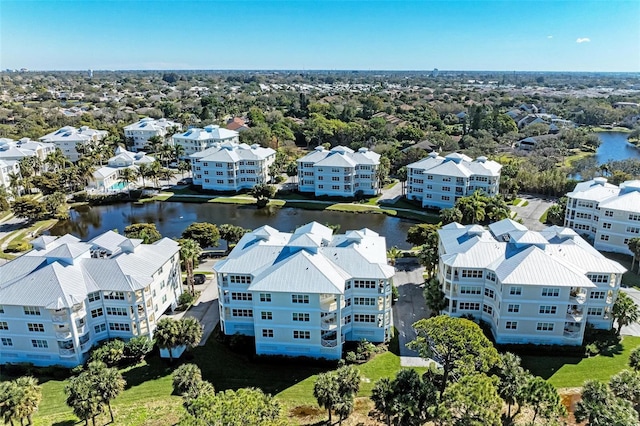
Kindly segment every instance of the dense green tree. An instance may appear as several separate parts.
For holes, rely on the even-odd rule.
[[[440,226],[432,224],[418,224],[410,227],[407,233],[407,237],[406,241],[411,244],[415,246],[421,246],[427,244],[434,245],[437,247],[438,240],[438,236],[437,232]]]
[[[567,197],[563,197],[558,200],[558,202],[554,204],[548,209],[547,214],[547,222],[553,225],[562,226],[564,225],[564,221],[566,212]]]
[[[625,293],[620,291],[617,296],[612,309],[612,316],[616,322],[618,327],[616,331],[619,336],[622,327],[636,322],[640,317],[640,310],[632,298]]]
[[[453,207],[449,208],[441,209],[439,217],[443,225],[450,224],[448,223],[458,222],[458,223],[462,222],[463,214],[458,207]]]
[[[183,345],[188,348],[192,348],[196,346],[201,342],[203,334],[203,328],[199,321],[194,317],[183,317],[179,322],[180,330],[179,341],[179,345]]]
[[[561,416],[566,415],[566,410],[562,404],[558,393],[554,386],[547,381],[539,377],[529,376],[525,381],[524,385],[521,392],[522,404],[531,408],[533,412],[533,420],[534,425],[537,420],[552,421]]]
[[[314,389],[313,393],[319,405],[328,410],[329,423],[331,423],[332,415],[332,411],[338,412],[341,422],[344,417],[350,413],[353,406],[354,395],[358,392],[360,385],[360,372],[353,366],[349,365],[345,365],[333,371],[319,374],[314,385]]]
[[[139,362],[149,353],[153,350],[153,342],[146,334],[141,336],[135,336],[125,343],[125,355],[130,358],[134,360]]]
[[[236,426],[283,426],[287,424],[281,405],[276,399],[258,389],[243,388],[236,391],[230,390],[217,393],[207,392],[191,401],[186,417],[179,423],[183,426],[206,426],[213,425]]]
[[[214,224],[206,222],[194,222],[185,229],[182,234],[182,238],[194,240],[203,248],[214,246],[217,246],[220,238],[220,233],[217,226]]]
[[[33,222],[34,221],[44,219],[48,214],[48,212],[45,204],[35,199],[26,197],[18,197],[11,204],[11,209],[15,216],[19,218],[23,218]]]
[[[421,265],[425,267],[425,270],[428,277],[433,277],[435,274],[439,260],[438,249],[438,235],[434,232],[430,237],[430,241],[426,244],[422,245],[417,255],[417,257]]]
[[[446,302],[445,295],[441,288],[442,287],[440,283],[437,278],[433,278],[428,280],[423,291],[423,295],[425,299],[426,305],[430,310],[433,315],[439,315],[443,309],[447,308]]]
[[[508,352],[501,355],[497,375],[499,379],[497,386],[498,393],[507,405],[507,418],[511,423],[514,417],[520,410],[522,403],[522,391],[525,385],[527,377],[527,373],[521,365],[521,359],[516,355]],[[512,417],[512,406],[518,403],[518,409]]]
[[[395,390],[391,379],[384,377],[376,381],[372,390],[371,399],[374,403],[374,408],[384,416],[387,426],[391,426],[392,419],[396,411]]]
[[[118,365],[124,358],[126,345],[121,339],[115,339],[103,343],[91,352],[91,361],[98,361],[110,366]]]
[[[440,389],[441,396],[452,375],[458,377],[475,372],[486,372],[500,361],[498,353],[490,341],[486,338],[478,325],[466,319],[441,315],[432,318],[420,320],[413,324],[418,337],[407,345],[411,349],[418,351],[421,357],[434,359],[443,367],[443,383]]]
[[[472,374],[463,376],[444,391],[438,411],[440,422],[445,425],[458,426],[501,426],[500,414],[502,410],[503,401],[498,394],[496,387],[497,379],[488,377],[484,374]]]
[[[219,230],[221,238],[225,240],[228,246],[235,245],[242,237],[242,236],[247,233],[251,231],[236,225],[228,224],[224,224],[220,226]]]
[[[584,383],[582,393],[582,400],[577,403],[574,413],[575,417],[578,422],[586,422],[590,426],[634,426],[638,424],[638,414],[633,408],[631,403],[623,399],[616,397],[606,384],[593,380],[589,380]]]
[[[640,372],[625,369],[610,378],[609,385],[612,392],[618,397],[626,400],[632,403],[636,407],[640,407]]]
[[[66,404],[71,407],[75,415],[80,419],[85,421],[86,426],[90,418],[95,426],[95,417],[103,412],[104,408],[102,403],[91,379],[87,374],[80,374],[79,376],[71,377],[65,387],[65,392],[67,396],[66,400]]]
[[[385,416],[388,425],[393,424],[405,426],[420,426],[434,415],[437,404],[437,390],[433,383],[419,376],[414,369],[401,369],[392,381],[386,378],[376,382],[371,397],[377,409]]]
[[[96,392],[101,403],[106,403],[111,419],[111,423],[115,422],[112,409],[110,402],[114,399],[124,390],[126,383],[121,374],[116,368],[109,368],[103,362],[96,361],[89,363],[86,371],[80,374],[87,374],[94,390]]]
[[[142,239],[144,244],[151,244],[163,238],[160,233],[156,228],[155,223],[138,223],[126,226],[124,230],[124,234],[127,238]]]
[[[634,371],[639,372],[640,372],[640,346],[638,346],[631,351],[629,361],[629,365]]]
[[[274,186],[262,183],[254,186],[249,192],[250,195],[257,199],[256,203],[258,207],[265,207],[268,203],[270,198],[274,197],[276,193],[276,187]]]
[[[37,410],[42,398],[42,393],[39,385],[37,379],[29,376],[23,376],[11,381],[5,381],[0,383],[0,419],[3,419],[5,423],[9,423],[13,426],[13,419],[19,420],[22,426],[27,419],[27,424],[32,425],[32,416]]]
[[[157,322],[156,329],[154,333],[154,339],[157,346],[161,349],[167,349],[171,363],[173,360],[173,349],[180,345],[181,335],[181,327],[179,322],[170,318],[162,318]]]

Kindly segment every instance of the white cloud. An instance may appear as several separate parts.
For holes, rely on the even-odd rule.
[[[578,38],[576,41],[576,43],[583,43],[592,41],[589,39],[591,38],[586,38],[586,37],[584,38]]]
[[[552,39],[553,37],[553,35],[549,35],[548,34],[547,39]]]

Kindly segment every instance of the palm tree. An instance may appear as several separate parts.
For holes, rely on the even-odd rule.
[[[193,317],[183,317],[179,322],[180,327],[180,331],[179,344],[190,348],[194,347],[198,345],[202,339],[203,331],[203,327],[197,319]]]
[[[190,239],[180,239],[178,241],[180,245],[180,256],[184,264],[187,276],[187,284],[192,295],[195,294],[194,281],[194,264],[202,253],[202,249],[197,241]]]
[[[328,420],[329,424],[332,424],[332,411],[339,398],[338,383],[334,378],[332,372],[319,374],[314,384],[313,394],[317,401],[318,405],[326,409],[328,413]]]
[[[23,419],[27,419],[29,425],[32,425],[32,416],[38,409],[39,404],[42,398],[42,393],[39,385],[37,379],[29,376],[24,376],[16,379],[15,383],[19,391],[20,396],[17,402],[17,407],[16,411],[19,419],[23,424]]]
[[[111,418],[111,423],[115,422],[110,402],[120,394],[124,389],[126,382],[119,371],[115,368],[108,368],[103,362],[97,361],[89,363],[87,372],[91,377],[95,391],[97,392],[101,400],[107,404]]]
[[[387,257],[389,261],[392,266],[396,264],[396,259],[403,257],[403,251],[398,248],[397,246],[394,246],[388,250],[387,253]]]
[[[632,298],[620,290],[612,309],[612,316],[616,321],[618,325],[617,334],[620,335],[621,329],[622,327],[633,323],[640,319],[640,310]]]
[[[64,155],[62,151],[57,147],[56,150],[48,154],[45,160],[45,164],[53,167],[53,171],[57,171],[59,168],[63,168],[70,162]]]
[[[157,322],[156,329],[154,333],[154,338],[157,345],[160,349],[167,349],[169,354],[170,361],[173,361],[172,349],[180,344],[180,336],[181,330],[178,321],[168,318],[162,318]]]
[[[75,415],[79,418],[84,420],[87,426],[89,418],[91,418],[93,426],[95,426],[95,417],[103,411],[103,406],[95,389],[92,382],[88,376],[84,374],[80,374],[79,376],[71,377],[68,383],[65,387],[65,392],[67,395],[66,404],[71,407]]]
[[[120,180],[127,186],[129,198],[131,196],[130,192],[131,190],[130,185],[131,183],[136,181],[137,179],[137,175],[136,171],[132,168],[125,168],[121,170],[120,169],[119,176]]]
[[[184,178],[184,173],[187,172],[191,171],[191,167],[190,164],[185,161],[180,161],[178,164],[178,169],[181,173],[183,180]]]
[[[159,161],[154,161],[156,162],[151,163],[147,171],[147,177],[148,177],[154,182],[154,186],[158,188],[159,184],[158,180],[159,180],[162,167]]]
[[[178,144],[177,144],[173,146],[173,158],[176,162],[180,162],[181,156],[182,158],[185,154],[185,150],[183,146]]]
[[[13,426],[13,419],[18,417],[18,399],[20,391],[14,381],[4,381],[0,383],[0,419],[6,424],[8,423]]]
[[[148,177],[149,173],[149,168],[150,168],[148,164],[143,163],[138,166],[138,168],[137,173],[138,177],[142,179],[142,183],[144,188],[146,186],[145,182],[145,178]]]
[[[16,197],[20,197],[21,195],[22,179],[19,173],[12,172],[8,174],[9,180],[9,187],[13,190],[14,194]]]
[[[93,175],[96,170],[95,166],[91,160],[85,158],[81,158],[74,167],[77,172],[78,179],[79,183],[83,186],[87,186],[90,181],[95,177]]]
[[[147,141],[148,142],[148,146],[151,150],[154,153],[158,153],[164,143],[164,139],[157,135],[155,135],[150,137]]]
[[[160,170],[158,175],[160,179],[168,181],[167,182],[167,184],[170,184],[170,180],[174,177],[174,174],[172,170],[167,168],[164,168]]]
[[[635,264],[637,258],[640,257],[640,239],[639,237],[635,237],[630,239],[627,244],[629,249],[632,253],[633,258],[632,259],[631,272],[633,272]]]

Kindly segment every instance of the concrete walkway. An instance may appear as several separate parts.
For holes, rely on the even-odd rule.
[[[525,194],[518,196],[523,200],[522,205],[526,201],[529,203],[525,206],[520,205],[518,206],[511,206],[511,210],[517,214],[516,219],[522,219],[523,223],[529,230],[538,231],[545,229],[547,225],[540,222],[539,220],[549,207],[554,204],[554,200],[550,198],[542,198],[530,195]]]

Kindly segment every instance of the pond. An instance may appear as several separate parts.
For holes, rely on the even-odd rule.
[[[291,208],[270,208],[258,209],[252,206],[207,203],[154,202],[141,204],[125,203],[104,206],[86,207],[72,211],[70,220],[61,221],[50,230],[51,235],[62,235],[70,233],[84,240],[88,240],[108,230],[117,230],[122,234],[125,227],[133,223],[155,223],[160,233],[164,236],[172,238],[179,237],[184,229],[193,222],[209,222],[219,225],[228,223],[252,229],[267,225],[283,231],[292,231],[297,227],[314,220],[322,224],[341,224],[340,233],[354,229],[369,228],[386,237],[388,247],[396,246],[406,249],[412,247],[405,241],[408,229],[415,222],[379,214],[361,214],[342,212],[297,209]]]
[[[611,160],[640,159],[640,149],[627,141],[629,133],[617,132],[598,132],[597,135],[600,139],[601,143],[596,152],[595,158],[598,166],[604,164]]]

